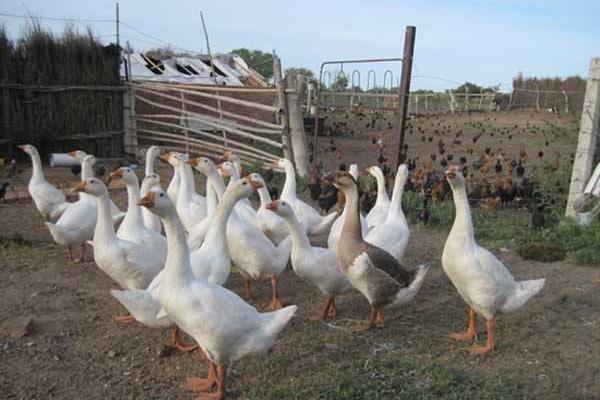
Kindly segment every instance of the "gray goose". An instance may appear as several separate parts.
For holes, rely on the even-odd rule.
[[[364,241],[360,227],[358,199],[358,185],[354,178],[346,172],[338,172],[335,177],[334,184],[338,189],[343,191],[346,199],[346,216],[339,241],[337,253],[340,267],[354,288],[366,297],[370,305],[370,316],[368,324],[354,327],[356,331],[368,330],[377,327],[383,328],[384,322],[382,310],[383,305],[398,306],[406,303],[414,299],[422,284],[429,267],[422,265],[411,271],[406,270],[389,252]]]

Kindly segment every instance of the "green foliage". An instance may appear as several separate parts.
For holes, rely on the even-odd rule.
[[[493,92],[494,90],[495,89],[489,87],[485,88],[483,87],[470,82],[465,82],[465,83],[452,90],[453,93],[466,93],[468,90],[468,93],[480,93],[482,89],[485,93]]]
[[[348,87],[348,83],[349,85],[348,79],[346,75],[342,73],[338,74],[333,83],[329,89],[332,91],[345,91]]]
[[[475,374],[468,374],[433,364],[421,364],[409,358],[394,359],[388,358],[371,358],[369,359],[331,363],[325,364],[318,374],[307,376],[288,387],[269,386],[268,390],[256,386],[251,394],[251,399],[321,399],[325,400],[370,399],[376,400],[401,398],[412,399],[458,399],[475,398],[479,399],[522,398],[521,389],[517,384],[498,377],[482,377]]]
[[[231,51],[231,53],[238,55],[246,61],[250,67],[251,67],[263,76],[267,80],[273,77],[273,57],[271,53],[265,52],[256,49],[252,50],[244,48],[239,48]]]

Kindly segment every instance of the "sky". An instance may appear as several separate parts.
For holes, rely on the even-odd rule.
[[[576,75],[587,76],[590,58],[600,55],[600,0],[545,1],[541,0],[470,0],[444,1],[422,0],[405,1],[375,0],[318,1],[178,0],[159,1],[121,0],[120,5],[120,19],[138,31],[121,24],[121,38],[130,41],[137,51],[163,45],[167,42],[186,50],[206,52],[206,47],[199,14],[204,13],[212,52],[224,52],[241,47],[278,52],[284,67],[306,67],[318,73],[322,61],[344,59],[402,57],[405,27],[412,24],[417,27],[413,72],[412,89],[440,90],[455,87],[462,82],[469,81],[485,86],[502,84],[504,89],[508,89],[513,76],[520,72],[527,76],[547,77]],[[80,0],[0,0],[0,13],[74,19],[115,20],[115,2],[107,0],[84,1]],[[355,68],[360,71],[362,86],[366,88],[368,69],[376,70],[376,84],[383,87],[384,71],[392,70],[394,84],[400,77],[399,63],[380,64],[347,65],[343,68],[349,75]],[[114,40],[115,22],[77,22],[80,27],[90,26],[100,39],[108,43]],[[0,16],[0,20],[13,37],[18,37],[25,23],[23,19]],[[64,22],[43,20],[43,25],[58,32],[63,29]],[[334,75],[339,67],[333,66],[331,71]]]

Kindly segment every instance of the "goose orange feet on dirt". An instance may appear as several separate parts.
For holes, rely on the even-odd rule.
[[[452,333],[449,334],[448,337],[457,341],[468,341],[476,339],[476,319],[475,310],[471,307],[469,314],[469,320],[468,327],[466,332]]]
[[[208,376],[205,378],[192,377],[188,378],[184,388],[197,393],[210,391],[216,384],[216,378],[215,365],[211,362],[209,362],[209,367]]]
[[[209,368],[209,374],[206,379],[198,378],[189,378],[185,386],[184,387],[196,393],[197,395],[196,400],[220,400],[224,398],[225,394],[225,387],[224,383],[225,379],[225,370],[224,366],[215,366],[215,364],[211,362]],[[216,386],[216,391],[210,393],[209,391]]]
[[[487,341],[486,345],[475,345],[471,346],[468,350],[471,355],[481,355],[493,352],[495,349],[495,339],[494,335],[495,323],[495,319],[490,319],[486,321],[487,329]]]
[[[245,277],[244,278],[244,296],[245,300],[249,301],[253,301],[254,300],[254,296],[251,289],[249,280]]]
[[[181,340],[181,339],[179,335],[179,329],[176,327],[173,328],[172,337],[172,344],[179,350],[183,352],[190,352],[195,350],[199,347],[198,346],[194,344],[184,344]]]
[[[351,330],[355,332],[362,332],[370,330],[376,327],[377,325],[376,321],[377,311],[375,306],[371,306],[370,316],[369,320],[367,324],[360,324],[351,326]]]
[[[275,310],[283,308],[283,304],[278,294],[278,280],[276,276],[272,276],[271,278],[272,288],[273,293],[272,294],[272,300],[268,307],[266,308],[269,310]]]
[[[114,316],[113,318],[116,322],[124,324],[128,324],[132,323],[136,321],[134,317],[130,314],[123,316]]]

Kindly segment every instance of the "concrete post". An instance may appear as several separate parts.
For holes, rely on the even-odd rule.
[[[582,196],[586,183],[590,176],[593,166],[594,154],[597,147],[597,143],[599,134],[600,114],[600,58],[594,58],[591,60],[582,112],[578,142],[573,167],[566,212],[566,216],[575,216],[574,203]]]

